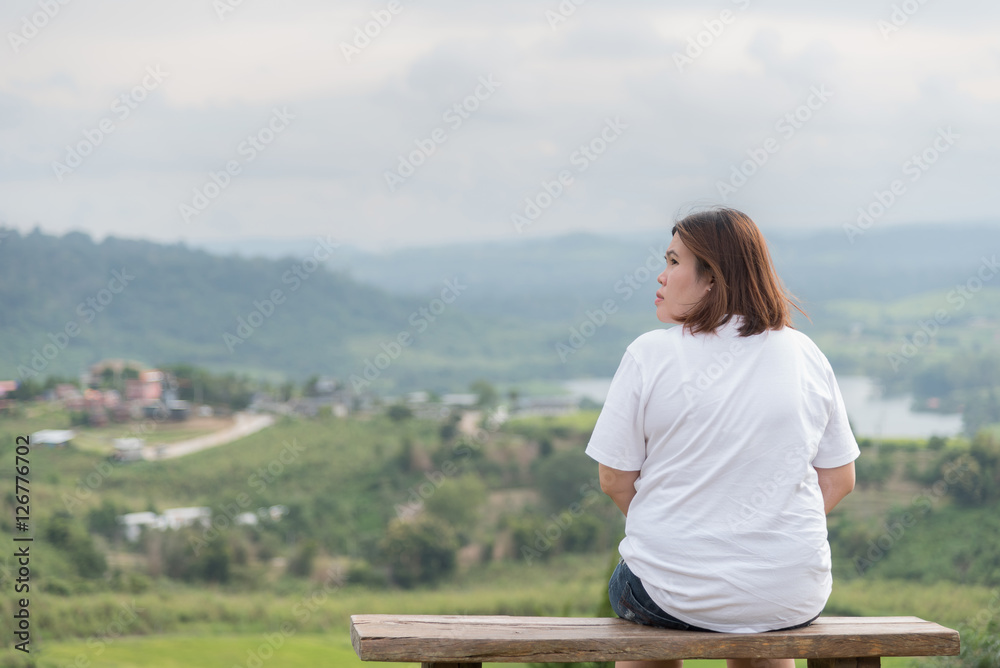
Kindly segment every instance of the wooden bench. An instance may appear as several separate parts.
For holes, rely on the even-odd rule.
[[[647,627],[616,618],[565,618],[543,617],[360,614],[350,617],[353,648],[363,661],[419,662],[425,668],[481,667],[482,662],[561,662],[654,659],[807,658],[809,668],[874,668],[880,666],[880,657],[948,656],[960,653],[959,632],[915,617],[822,617],[806,627],[789,631],[752,634],[737,634],[679,631]]]

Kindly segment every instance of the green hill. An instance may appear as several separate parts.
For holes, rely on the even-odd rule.
[[[0,252],[0,380],[33,374],[75,377],[89,365],[108,357],[133,358],[150,365],[182,363],[297,382],[316,374],[356,380],[355,389],[386,391],[429,389],[441,392],[463,389],[478,378],[510,383],[613,375],[625,346],[640,334],[658,327],[650,305],[666,235],[605,237],[580,233],[562,237],[405,250],[379,256],[334,247],[322,240],[311,240],[298,255],[279,257],[218,256],[180,244],[168,245],[109,237],[98,244],[81,232],[55,236],[6,230]],[[942,308],[948,317],[924,355],[894,380],[897,389],[909,389],[917,366],[945,359],[955,350],[993,345],[1000,283],[984,280],[960,308],[950,297],[955,287],[975,278],[986,250],[1000,245],[999,226],[902,226],[874,229],[851,244],[837,232],[773,233],[770,241],[777,266],[789,288],[802,298],[813,322],[800,318],[796,324],[817,340],[839,370],[886,376],[887,358]]]

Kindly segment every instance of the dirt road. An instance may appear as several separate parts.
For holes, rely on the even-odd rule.
[[[143,458],[147,460],[158,460],[174,458],[182,456],[232,442],[268,427],[274,423],[274,416],[268,415],[237,413],[232,426],[207,435],[173,443],[147,446],[143,448]]]

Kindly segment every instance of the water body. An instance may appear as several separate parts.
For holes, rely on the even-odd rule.
[[[912,396],[882,398],[879,386],[871,379],[861,376],[838,376],[838,381],[856,437],[903,437],[926,438],[934,435],[947,437],[959,434],[962,429],[962,414],[948,414],[910,411]]]
[[[858,438],[890,438],[894,437],[927,438],[933,435],[947,437],[959,434],[962,428],[961,414],[948,414],[913,412],[910,408],[912,397],[906,396],[891,398],[882,398],[878,385],[872,379],[862,376],[838,376],[838,383],[855,433]],[[611,383],[611,378],[592,378],[566,381],[562,385],[573,395],[580,398],[586,397],[602,405],[605,400]]]

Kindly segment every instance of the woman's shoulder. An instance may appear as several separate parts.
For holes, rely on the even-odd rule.
[[[815,363],[824,368],[831,367],[826,356],[815,342],[806,334],[796,329],[789,327],[784,327],[779,330],[772,330],[786,345],[793,346],[801,351],[804,355]]]
[[[662,346],[666,342],[679,339],[681,332],[681,326],[675,326],[670,328],[659,328],[644,333],[640,335],[628,346],[628,350],[632,352],[636,352]]]
[[[808,335],[797,329],[787,326],[777,330],[773,330],[798,345],[818,351],[819,349],[815,342]]]
[[[643,366],[654,361],[662,361],[671,357],[669,354],[665,355],[664,351],[671,350],[677,353],[681,334],[681,326],[677,326],[670,328],[659,328],[641,334],[626,347],[626,355],[630,355],[638,365]]]

